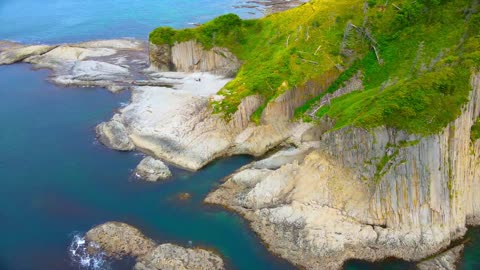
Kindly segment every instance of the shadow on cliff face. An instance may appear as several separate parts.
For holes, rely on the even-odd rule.
[[[383,270],[387,269],[392,270],[413,270],[417,269],[414,263],[409,262],[401,260],[394,258],[390,258],[383,261],[373,263],[373,262],[362,261],[360,260],[350,260],[345,263],[344,268],[346,270]]]

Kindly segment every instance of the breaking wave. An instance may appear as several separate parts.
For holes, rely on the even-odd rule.
[[[79,266],[79,269],[86,270],[105,270],[110,269],[110,263],[104,253],[100,252],[93,254],[87,252],[88,245],[83,235],[76,232],[73,236],[72,242],[69,247],[69,255],[73,264]],[[94,245],[91,242],[90,245]]]

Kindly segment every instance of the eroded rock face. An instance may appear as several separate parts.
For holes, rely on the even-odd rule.
[[[111,121],[99,124],[96,128],[97,137],[100,142],[106,146],[112,149],[122,151],[132,151],[135,147],[128,135],[125,126],[119,121],[115,120],[111,120]]]
[[[147,157],[142,160],[135,170],[135,174],[140,178],[144,180],[154,182],[160,180],[166,179],[172,176],[172,175],[169,169],[162,161],[155,159],[151,157]]]
[[[159,71],[175,71],[175,67],[172,61],[172,51],[171,47],[167,44],[163,45],[157,45],[150,43],[149,48],[149,53],[150,63],[151,67]]]
[[[214,74],[233,78],[240,66],[240,61],[230,52],[226,48],[215,47],[209,50],[205,50],[202,45],[194,41],[185,41],[187,42],[176,43],[172,46],[166,45],[160,45],[150,44],[150,60],[153,67],[161,71],[195,72],[210,72]]]
[[[138,257],[146,254],[155,247],[155,243],[144,235],[137,229],[127,224],[118,222],[109,222],[96,227],[87,232],[86,237],[87,241],[96,243],[101,250],[109,256],[119,258],[126,256]],[[93,250],[90,252],[98,252],[98,250]]]
[[[170,244],[164,244],[158,246],[147,254],[139,259],[134,268],[136,270],[181,270],[194,269],[217,270],[224,269],[223,260],[217,255],[208,251],[200,249],[190,249]]]
[[[137,229],[127,224],[118,222],[108,222],[92,229],[87,233],[85,238],[89,245],[88,252],[92,253],[103,252],[108,256],[118,259],[127,256],[134,257],[137,262],[134,268],[136,270],[199,270],[224,269],[224,264],[222,258],[212,252],[198,248],[186,248],[171,244],[164,244],[158,245],[152,240],[148,238]]]

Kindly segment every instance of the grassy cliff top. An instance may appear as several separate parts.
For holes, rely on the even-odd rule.
[[[391,1],[385,6],[383,1],[367,0],[314,0],[297,8],[255,20],[243,20],[232,14],[221,16],[196,28],[179,30],[163,27],[155,29],[150,35],[151,42],[158,44],[169,44],[194,39],[208,49],[214,46],[226,47],[244,62],[236,77],[219,92],[226,99],[212,104],[214,111],[228,116],[235,111],[242,98],[254,94],[260,94],[268,102],[287,90],[318,78],[339,77],[325,92],[334,92],[341,84],[359,71],[363,73],[365,90],[351,93],[332,100],[329,106],[322,107],[317,113],[317,118],[328,116],[336,120],[336,128],[352,125],[368,128],[383,125],[425,135],[437,132],[458,116],[470,90],[469,79],[472,69],[478,68],[480,61],[480,14],[477,0],[403,0]],[[322,95],[299,107],[295,115],[306,120],[311,120],[305,114]],[[261,109],[255,115],[258,119]]]

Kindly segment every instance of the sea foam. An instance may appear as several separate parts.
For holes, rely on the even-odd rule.
[[[110,264],[105,254],[101,252],[91,254],[87,252],[88,245],[94,245],[94,243],[90,243],[88,244],[83,235],[79,233],[74,233],[72,241],[69,247],[69,255],[73,264],[77,266],[83,270],[104,270],[111,269]]]

